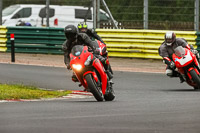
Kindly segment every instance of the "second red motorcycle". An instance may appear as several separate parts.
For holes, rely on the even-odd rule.
[[[200,88],[200,69],[199,64],[196,57],[191,51],[186,48],[181,47],[183,46],[179,46],[173,51],[175,51],[173,55],[172,56],[173,60],[175,63],[176,67],[178,70],[178,71],[188,84],[194,88],[195,90],[199,90]]]

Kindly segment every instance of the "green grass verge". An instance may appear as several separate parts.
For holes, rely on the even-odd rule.
[[[43,90],[32,86],[18,85],[12,85],[4,84],[0,84],[0,100],[11,100],[28,99],[33,99],[48,98],[52,98],[64,96],[65,96],[72,92],[70,91],[57,91]]]

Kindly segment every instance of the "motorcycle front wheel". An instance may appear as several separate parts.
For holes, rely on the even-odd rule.
[[[200,78],[197,74],[195,70],[191,70],[190,73],[191,76],[193,80],[198,86],[193,88],[196,90],[199,90],[200,88]]]
[[[87,74],[85,77],[86,81],[87,81],[88,87],[89,88],[91,92],[94,96],[97,101],[103,101],[104,97],[102,91],[100,87],[98,87],[96,82],[91,74]]]

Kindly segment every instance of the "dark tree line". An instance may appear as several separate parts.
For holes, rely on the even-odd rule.
[[[149,9],[148,7],[149,13],[149,21],[185,21],[185,22],[194,20],[194,0],[149,0]],[[120,0],[106,0],[107,3],[115,19],[119,20],[123,20],[142,21],[143,19],[143,0],[123,0],[123,2]]]
[[[179,21],[190,22],[194,21],[194,0],[149,0],[149,21],[153,22],[156,21]],[[143,0],[105,0],[114,18],[119,21],[143,21]],[[91,0],[50,0],[50,4],[55,5],[72,5],[89,6],[91,2]],[[46,4],[46,0],[3,0],[3,6],[4,8],[10,5],[17,4]],[[104,9],[104,8],[101,4],[101,8]]]

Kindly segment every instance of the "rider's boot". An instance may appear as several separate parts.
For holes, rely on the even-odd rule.
[[[182,83],[186,80],[180,75],[179,77],[180,79],[180,83]]]
[[[175,77],[179,77],[180,81],[180,83],[183,83],[185,80],[181,74],[176,71],[174,71],[174,75]]]
[[[72,77],[72,81],[76,82],[80,82],[79,81],[74,73],[73,73]]]
[[[113,76],[109,70],[106,70],[106,74],[107,74],[110,80],[111,78],[112,80]]]

